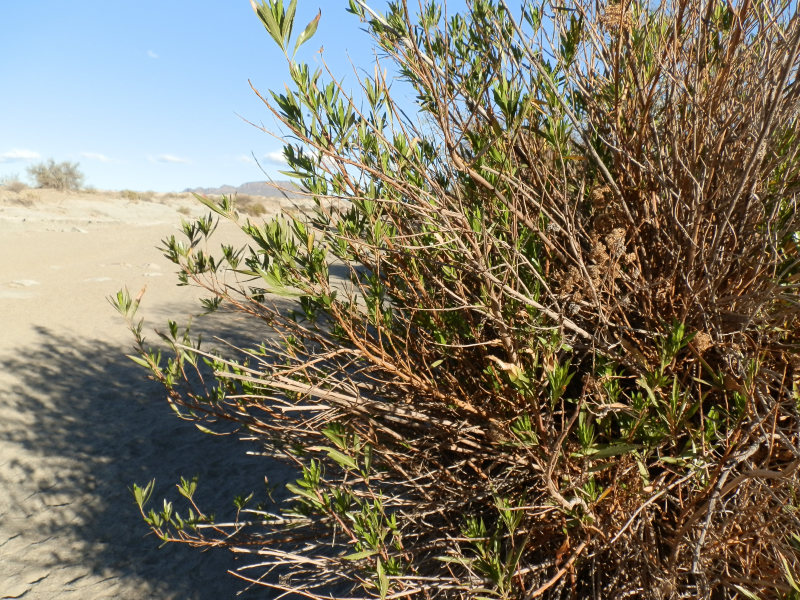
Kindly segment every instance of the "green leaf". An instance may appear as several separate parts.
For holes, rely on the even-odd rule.
[[[617,444],[597,449],[591,448],[575,454],[585,456],[589,456],[593,459],[598,459],[630,453],[630,452],[641,449],[642,445],[630,444]]]
[[[376,550],[365,550],[363,551],[357,552],[346,555],[342,559],[347,560],[355,561],[359,560],[373,556],[379,552]]]
[[[377,561],[377,573],[379,584],[379,588],[380,596],[382,600],[386,598],[388,592],[389,582],[384,570],[382,563],[379,558]]]
[[[301,33],[298,38],[296,42],[293,54],[295,54],[301,45],[310,39],[316,32],[321,15],[321,9],[317,15],[306,27]]]
[[[128,358],[137,364],[146,368],[150,368],[150,364],[144,359],[143,358],[132,355],[126,355],[127,357]]]
[[[219,215],[227,218],[233,216],[229,212],[222,209],[218,203],[218,202],[195,193],[193,193],[194,197],[200,202],[214,212]]]
[[[133,492],[134,498],[136,502],[140,509],[148,502],[153,490],[155,479],[154,479],[147,483],[143,488],[134,483],[133,486]]]
[[[312,501],[315,505],[319,505],[319,499],[313,492],[304,489],[292,483],[287,483],[286,487],[289,491],[298,496],[304,497]]]
[[[316,446],[312,447],[309,447],[309,450],[321,450],[327,452],[328,456],[335,461],[341,466],[345,468],[357,469],[357,463],[353,458],[333,448],[325,446]]]
[[[301,298],[307,294],[297,291],[293,291],[283,284],[272,274],[258,267],[257,267],[255,272],[262,278],[269,287],[267,291],[284,297],[297,298]]]
[[[800,592],[800,586],[793,576],[792,570],[784,556],[780,556],[783,565],[784,571],[784,575],[787,582],[796,592]]]
[[[760,597],[755,594],[752,592],[738,585],[734,585],[734,586],[742,595],[751,600],[760,600]]]
[[[292,31],[297,2],[297,0],[292,0],[287,8],[282,25],[283,25],[283,37],[284,47],[288,44]]]
[[[218,433],[211,430],[199,424],[195,423],[195,426],[202,432],[210,435],[217,436],[221,436],[228,435],[225,433]]]

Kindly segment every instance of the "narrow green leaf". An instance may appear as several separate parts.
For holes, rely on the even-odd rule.
[[[231,214],[221,209],[217,202],[209,198],[193,193],[194,197],[200,202],[211,210],[218,214],[227,218],[232,216]]]
[[[227,434],[223,433],[218,433],[211,430],[199,424],[195,423],[195,426],[202,432],[210,435],[217,436],[223,436]]]
[[[284,285],[273,275],[258,267],[257,266],[256,272],[265,282],[269,286],[268,291],[281,296],[295,298],[299,298],[305,296],[306,294],[296,291],[290,289]]]
[[[333,448],[325,446],[315,446],[308,449],[313,450],[321,450],[327,452],[328,456],[335,461],[342,467],[356,469],[357,465],[356,461],[351,457]]]
[[[293,27],[293,23],[295,15],[297,0],[291,0],[284,17],[283,26],[283,35],[284,47],[288,45],[291,35]]]
[[[298,38],[296,42],[293,55],[295,54],[301,45],[310,39],[316,32],[321,15],[321,9],[317,15],[306,27],[301,33]]]
[[[310,500],[315,504],[319,504],[319,500],[315,494],[309,490],[305,490],[298,486],[291,483],[286,484],[286,488],[291,492],[297,496],[301,496],[306,498]]]
[[[378,553],[378,550],[365,550],[358,552],[349,554],[344,556],[343,559],[348,560],[355,561],[370,557]]]
[[[784,571],[784,575],[787,582],[796,592],[800,592],[800,586],[793,576],[792,570],[784,556],[780,556],[783,565]]]
[[[150,364],[145,360],[143,358],[132,355],[126,355],[127,357],[128,358],[137,364],[146,368],[150,368]]]
[[[742,595],[751,600],[760,600],[760,597],[748,590],[738,585],[733,585]]]
[[[379,591],[381,599],[385,599],[388,593],[389,582],[384,570],[382,563],[379,558],[377,561],[377,574],[379,582]]]
[[[588,450],[584,453],[594,459],[597,459],[626,454],[636,450],[642,449],[642,445],[628,444],[617,444],[615,445],[611,445],[604,448],[597,449],[596,451]]]

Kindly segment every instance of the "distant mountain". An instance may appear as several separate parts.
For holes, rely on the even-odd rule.
[[[270,197],[279,197],[283,195],[280,189],[290,198],[300,198],[297,185],[290,181],[275,181],[274,183],[260,182],[249,182],[236,187],[229,185],[225,185],[214,188],[206,188],[198,187],[185,189],[184,192],[196,193],[202,195],[230,195],[237,194]]]

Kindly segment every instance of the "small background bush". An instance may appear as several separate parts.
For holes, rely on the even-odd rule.
[[[60,190],[79,190],[84,180],[84,176],[79,170],[79,164],[75,162],[64,162],[56,163],[52,158],[47,161],[33,165],[27,169],[29,175],[34,182],[36,187]]]
[[[18,175],[14,174],[14,175],[7,176],[0,179],[0,186],[4,187],[7,190],[16,193],[26,190],[29,186],[20,180]]]

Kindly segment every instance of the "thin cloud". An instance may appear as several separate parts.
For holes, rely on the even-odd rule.
[[[11,162],[17,162],[34,160],[40,158],[40,154],[31,150],[21,149],[13,149],[0,155],[0,163]]]
[[[169,154],[162,154],[152,158],[151,156],[151,161],[158,162],[174,164],[190,164],[191,161],[185,158]]]
[[[147,52],[147,56],[152,59],[158,59],[159,57],[159,55],[155,52],[152,50],[148,50]]]
[[[284,156],[282,149],[281,151],[273,151],[268,153],[263,157],[266,161],[273,164],[284,165],[286,164],[286,160]]]
[[[243,154],[238,156],[237,156],[235,160],[242,163],[249,164],[255,164],[255,162],[252,156]]]
[[[104,154],[92,152],[82,152],[81,155],[83,157],[91,160],[95,160],[104,163],[108,163],[112,162],[112,159]]]

